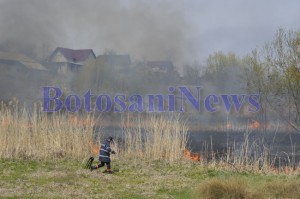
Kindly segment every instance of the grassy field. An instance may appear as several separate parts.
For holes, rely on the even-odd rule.
[[[84,168],[84,162],[74,160],[70,161],[64,160],[50,161],[52,162],[32,160],[0,160],[0,198],[129,198],[219,198],[300,198],[300,175],[290,175],[258,174],[208,167],[186,160],[170,164],[166,162],[156,161],[145,162],[147,161],[127,160],[116,156],[112,163],[114,170],[117,171],[113,174],[103,174],[104,168],[92,172]]]

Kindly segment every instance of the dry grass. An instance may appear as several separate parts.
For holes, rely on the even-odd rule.
[[[0,158],[5,158],[14,159],[18,158],[27,159],[45,159],[50,160],[58,158],[64,158],[81,159],[90,153],[93,137],[92,138],[93,124],[88,125],[80,123],[75,123],[70,119],[70,115],[60,114],[48,115],[39,110],[36,106],[30,114],[25,108],[16,112],[17,108],[7,107],[2,105],[0,112],[0,138]],[[92,118],[88,115],[86,120],[92,122]]]
[[[110,198],[114,199],[118,198],[122,199],[143,198],[173,198],[181,194],[186,196],[185,198],[190,198],[188,193],[188,187],[193,183],[192,179],[183,175],[178,173],[182,168],[179,164],[171,166],[158,161],[142,162],[138,165],[123,159],[115,159],[112,163],[112,168],[120,170],[112,175],[102,173],[101,169],[92,172],[83,168],[79,161],[73,160],[68,161],[62,160],[48,162],[44,161],[4,160],[0,160],[0,198],[64,198]],[[10,174],[4,174],[3,171],[8,171]]]
[[[268,182],[264,187],[264,194],[270,197],[275,198],[300,198],[300,181],[298,180],[293,179],[289,179],[284,181],[282,180],[276,180],[272,182]]]
[[[4,106],[3,103],[0,109],[0,158],[17,159],[35,159],[52,160],[62,158],[81,160],[86,158],[98,151],[95,147],[95,142],[101,143],[101,140],[95,138],[94,129],[95,121],[92,115],[85,115],[61,113],[57,113],[49,115],[41,111],[36,107],[29,112],[25,109],[20,110],[14,105]],[[117,142],[114,147],[120,155],[135,161],[146,161],[157,160],[171,163],[182,159],[186,150],[188,126],[186,122],[180,115],[170,114],[150,114],[142,118],[137,116],[130,121],[133,125],[130,127],[124,124],[129,121],[126,117],[121,125],[123,135],[121,144]],[[238,172],[247,171],[258,173],[275,173],[298,174],[300,170],[297,168],[274,169],[272,159],[270,159],[269,149],[263,146],[257,141],[249,143],[249,132],[246,131],[243,142],[240,146],[234,145],[229,147],[226,153],[221,156],[217,156],[213,151],[213,147],[205,149],[200,158],[199,165],[228,169],[232,169]]]
[[[15,158],[30,159],[43,159],[50,160],[60,158],[68,158],[82,160],[95,152],[95,143],[102,143],[98,136],[94,135],[94,129],[95,121],[92,115],[85,115],[61,113],[47,114],[36,107],[29,113],[25,108],[20,111],[16,105],[5,106],[2,104],[0,111],[0,158],[17,159]],[[124,144],[118,145],[118,143],[113,147],[124,156],[132,159],[155,160],[162,160],[171,162],[181,159],[183,156],[187,139],[187,126],[179,116],[166,117],[157,115],[147,117],[146,121],[142,121],[138,118],[136,127],[132,128],[124,128],[123,138]]]
[[[252,198],[251,194],[247,191],[247,187],[245,183],[239,179],[235,178],[229,178],[231,179],[223,180],[217,179],[211,180],[203,184],[201,188],[200,189],[203,198],[212,199],[243,199]]]
[[[258,176],[249,172],[244,176],[244,171],[259,171],[263,170],[269,173],[273,173],[267,158],[267,152],[262,151],[257,145],[248,143],[249,139],[246,135],[244,143],[238,147],[233,146],[223,158],[219,159],[212,153],[210,161],[190,162],[183,160],[187,139],[187,125],[180,116],[167,115],[154,115],[142,119],[137,116],[134,127],[123,127],[123,143],[116,142],[117,156],[113,157],[112,168],[120,170],[115,175],[109,176],[103,175],[98,171],[93,173],[80,167],[85,164],[83,159],[92,154],[95,141],[94,128],[94,118],[90,115],[83,116],[66,114],[59,114],[47,115],[36,108],[29,113],[26,109],[17,112],[17,107],[2,106],[0,110],[0,158],[2,166],[0,185],[0,195],[8,197],[12,196],[29,197],[33,196],[60,197],[69,197],[82,198],[92,196],[112,198],[159,198],[175,198],[172,196],[180,196],[184,198],[231,198],[299,198],[299,178],[294,176],[291,180],[279,177],[268,181],[265,176]],[[64,196],[57,192],[53,195],[53,190],[64,191]],[[190,194],[188,190],[197,189],[194,194]],[[236,170],[241,172],[232,172],[232,167]],[[16,160],[12,159],[25,159],[31,161]],[[98,175],[106,181],[100,181]],[[258,186],[255,181],[261,181]],[[77,162],[73,166],[70,162]],[[56,160],[51,163],[47,160]],[[264,163],[260,167],[262,159]],[[81,166],[77,163],[82,162]],[[14,195],[13,190],[17,191]]]
[[[294,178],[290,179],[279,179],[271,180],[267,181],[261,177],[252,182],[248,180],[252,178],[250,176],[247,178],[242,178],[237,176],[235,177],[231,177],[227,179],[213,179],[203,182],[198,189],[198,195],[200,198],[213,199],[253,199],[276,198],[299,198],[300,192],[299,185],[300,181]]]
[[[159,115],[152,115],[147,119],[142,121],[139,117],[134,122],[137,124],[136,127],[128,128],[124,128],[123,135],[124,143],[125,143],[122,151],[122,155],[131,159],[154,160],[162,160],[167,162],[171,162],[179,160],[183,157],[187,141],[187,133],[188,129],[187,125],[182,118],[178,115],[174,116],[174,115],[165,116]]]
[[[83,168],[84,162],[73,160],[41,161],[31,160],[0,160],[0,198],[120,198],[124,199],[141,198],[189,198],[194,199],[199,198],[203,199],[208,198],[251,198],[255,199],[284,198],[299,198],[299,191],[300,179],[296,176],[286,176],[239,173],[203,167],[191,162],[178,161],[171,164],[160,161],[128,161],[128,159],[122,156],[116,156],[112,163],[113,170],[119,170],[112,175],[102,173],[105,168],[92,171]]]

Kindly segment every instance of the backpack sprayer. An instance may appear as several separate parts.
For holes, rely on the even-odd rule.
[[[94,160],[94,157],[90,157],[87,162],[85,168],[90,169]]]

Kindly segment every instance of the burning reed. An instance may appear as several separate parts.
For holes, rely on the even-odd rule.
[[[95,119],[90,115],[81,116],[72,114],[62,113],[47,114],[38,109],[36,105],[34,110],[29,113],[25,108],[21,110],[14,106],[7,106],[2,104],[0,110],[0,158],[19,159],[35,159],[50,160],[60,158],[68,158],[80,160],[91,155],[97,155],[97,141],[95,133]],[[144,160],[165,160],[170,162],[181,159],[183,156],[187,140],[187,126],[179,116],[166,117],[157,115],[142,119],[138,117],[134,123],[134,127],[130,128],[123,126],[123,142],[126,144],[122,146],[116,143],[114,146],[122,156],[133,158],[138,158]]]
[[[184,159],[189,159],[200,166],[205,166],[234,169],[238,171],[266,172],[295,173],[299,172],[299,165],[294,163],[292,158],[287,164],[281,165],[276,169],[275,165],[278,158],[270,155],[270,149],[264,145],[260,140],[250,141],[248,128],[241,144],[228,144],[227,150],[222,154],[216,154],[212,143],[206,147],[199,153],[195,153],[191,151],[187,150],[188,130],[188,126],[185,120],[178,115],[150,114],[143,117],[131,117],[132,121],[124,120],[121,125],[122,129],[122,134],[113,147],[118,153],[118,158],[123,157],[131,160],[142,161],[150,161],[157,160],[171,163]],[[55,113],[50,115],[43,112],[36,107],[29,113],[26,109],[18,111],[18,108],[11,105],[7,106],[2,104],[0,110],[0,158],[17,159],[29,159],[52,160],[63,158],[81,160],[91,155],[98,156],[99,145],[95,145],[97,142],[95,131],[95,125],[99,125],[91,115],[80,116],[75,114],[59,113]],[[130,122],[129,127],[126,123]]]

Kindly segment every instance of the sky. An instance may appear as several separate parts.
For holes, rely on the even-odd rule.
[[[253,0],[249,1],[243,0],[213,0],[209,1],[199,0],[184,0],[180,1],[168,0],[154,0],[150,1],[142,0],[112,0],[108,1],[102,0],[55,0],[0,0],[0,50],[9,51],[18,51],[36,54],[40,57],[44,57],[58,47],[93,49],[97,55],[109,50],[122,54],[130,54],[133,59],[144,60],[159,60],[170,59],[182,66],[186,63],[203,62],[209,54],[220,51],[227,53],[233,52],[240,56],[244,56],[257,47],[261,47],[264,43],[271,40],[278,28],[282,28],[296,30],[300,30],[300,1],[294,0],[285,1],[281,0]]]
[[[262,1],[254,0],[250,1],[242,0],[227,0],[225,1],[196,1],[189,1],[186,11],[187,18],[198,33],[197,46],[199,46],[199,56],[202,57],[217,51],[232,52],[242,56],[250,52],[257,47],[261,46],[266,42],[271,40],[278,28],[283,28],[287,30],[300,30],[300,14],[299,10],[300,6],[300,1],[293,0],[289,1],[275,0],[266,0]]]

